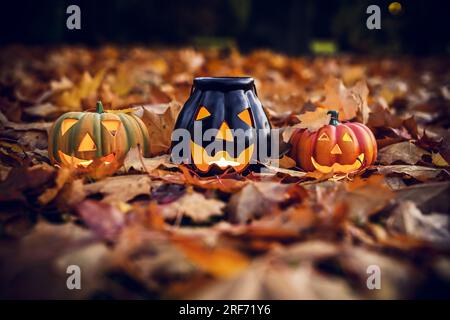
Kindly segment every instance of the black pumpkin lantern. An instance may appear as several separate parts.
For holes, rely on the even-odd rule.
[[[175,129],[186,129],[190,135],[190,150],[189,155],[183,155],[184,161],[190,163],[191,167],[202,175],[212,175],[226,172],[243,172],[250,168],[256,169],[259,161],[265,160],[258,157],[258,148],[268,148],[270,141],[270,133],[271,127],[269,121],[257,96],[253,78],[247,77],[203,77],[194,79],[190,97],[184,105],[177,119]],[[172,141],[172,159],[174,159],[174,147],[178,142]],[[270,151],[266,150],[264,154],[268,156]],[[208,131],[213,133],[208,137]]]

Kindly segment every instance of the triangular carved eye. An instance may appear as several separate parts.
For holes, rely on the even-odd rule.
[[[247,124],[247,125],[252,126],[252,121],[250,112],[248,108],[238,114],[238,116],[241,120]]]
[[[325,133],[322,133],[318,139],[320,141],[329,141],[330,139],[328,135],[324,132]]]
[[[102,123],[103,125],[108,131],[112,136],[115,136],[120,126],[120,121],[118,120],[103,120]]]
[[[209,111],[203,106],[202,106],[198,112],[197,116],[196,117],[196,121],[199,120],[201,120],[205,118],[210,116],[211,115]]]
[[[343,137],[342,140],[346,142],[353,142],[353,140],[351,136],[346,132]]]
[[[96,150],[96,144],[88,133],[86,133],[81,142],[78,149],[79,152],[88,151],[92,151]]]
[[[69,118],[68,119],[64,119],[61,125],[61,135],[63,135],[74,125],[79,121],[77,119],[73,119]]]

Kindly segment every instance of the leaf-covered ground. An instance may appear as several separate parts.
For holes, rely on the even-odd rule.
[[[106,47],[94,50],[78,47],[43,48],[9,47],[0,50],[0,297],[13,298],[140,298],[321,299],[450,297],[449,173],[450,153],[450,62],[445,58],[377,57],[288,57],[268,51],[256,51],[245,55],[232,48],[219,50],[124,48]],[[377,137],[379,155],[375,165],[356,175],[345,176],[308,174],[297,168],[288,156],[282,157],[279,169],[268,163],[265,173],[242,176],[230,174],[206,179],[170,163],[168,157],[170,134],[181,105],[188,97],[193,77],[250,75],[255,78],[259,96],[275,128],[282,128],[284,142],[297,127],[313,129],[323,124],[323,108],[338,108],[342,119],[365,122]],[[90,109],[101,99],[107,109],[130,108],[143,119],[150,132],[153,158],[141,159],[138,150],[132,150],[118,173],[93,180],[79,175],[67,168],[58,168],[48,163],[47,132],[53,120],[64,112]],[[82,290],[67,290],[67,265],[79,265],[82,271]],[[381,290],[368,290],[368,267],[374,265],[381,270]],[[290,146],[283,144],[282,152]]]

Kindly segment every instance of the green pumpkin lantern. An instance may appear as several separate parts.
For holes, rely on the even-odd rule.
[[[48,152],[51,162],[63,166],[69,166],[77,168],[77,170],[85,172],[92,172],[98,169],[105,171],[113,172],[122,165],[126,155],[130,148],[139,145],[144,156],[149,155],[149,137],[147,129],[142,121],[136,116],[132,114],[122,113],[110,113],[104,111],[102,103],[97,102],[96,112],[68,112],[57,119],[50,130],[49,135]]]

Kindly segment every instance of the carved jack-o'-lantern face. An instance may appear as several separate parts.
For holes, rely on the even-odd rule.
[[[49,133],[49,156],[52,162],[62,165],[72,166],[82,171],[90,171],[101,166],[120,167],[129,149],[134,146],[140,145],[144,154],[148,153],[148,133],[146,128],[140,119],[133,115],[122,113],[110,113],[104,112],[101,103],[98,103],[96,112],[70,112],[63,115],[56,120]]]
[[[266,140],[270,134],[270,124],[256,95],[252,78],[195,78],[192,95],[185,104],[178,117],[175,129],[183,128],[189,131],[191,137],[190,146],[190,158],[194,169],[205,175],[222,173],[227,170],[242,172],[247,168],[252,160],[257,158],[255,150],[258,139],[256,129],[266,129]]]
[[[253,136],[249,136],[247,141],[243,141],[242,148],[239,144],[235,149],[235,136],[226,119],[213,118],[212,115],[205,106],[201,106],[195,118],[195,122],[202,121],[202,127],[213,128],[218,127],[214,139],[216,141],[223,141],[223,149],[217,151],[211,156],[206,147],[191,140],[191,149],[192,159],[198,170],[202,172],[207,172],[211,166],[215,165],[223,170],[229,167],[233,168],[237,172],[243,171],[248,165],[254,153],[254,143],[251,141]],[[241,129],[248,132],[250,135],[253,133],[248,130],[253,128],[253,118],[249,108],[234,108],[239,112],[236,114],[232,114],[228,121],[233,124],[233,130]],[[233,144],[232,154],[230,154],[226,144]],[[233,120],[232,117],[237,117],[238,119]]]
[[[362,168],[370,165],[376,160],[377,150],[376,140],[369,128],[362,124],[358,123],[346,123],[340,124],[337,119],[338,117],[337,112],[331,110],[332,117],[329,125],[324,126],[317,131],[313,132],[306,130],[299,130],[293,134],[290,141],[292,148],[290,153],[292,158],[296,160],[297,164],[306,171],[318,171],[324,173],[336,172],[337,173],[348,173],[360,170]]]

